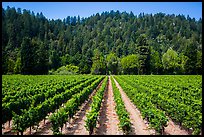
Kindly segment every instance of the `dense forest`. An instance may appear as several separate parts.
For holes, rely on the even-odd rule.
[[[41,13],[36,14],[28,10],[24,10],[7,7],[7,9],[2,9],[2,73],[6,74],[79,74],[141,74],[202,74],[202,18],[197,21],[193,18],[187,17],[183,15],[167,15],[163,13],[151,14],[147,14],[141,13],[137,16],[132,13],[114,11],[99,13],[93,15],[87,18],[80,18],[80,16],[68,16],[62,20],[52,20],[48,19]]]

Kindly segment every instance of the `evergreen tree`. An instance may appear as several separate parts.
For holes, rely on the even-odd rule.
[[[118,72],[118,59],[116,55],[114,54],[116,53],[112,53],[108,54],[108,55],[106,60],[108,72],[110,72],[110,74],[117,74]]]
[[[35,54],[36,54],[34,45],[32,43],[30,38],[26,37],[23,40],[21,47],[21,63],[22,67],[21,72],[23,74],[34,74],[35,62]]]
[[[148,44],[147,43],[147,36],[144,34],[143,34],[139,36],[137,40],[138,45],[137,46],[137,52],[139,55],[139,66],[140,66],[139,70],[139,74],[149,74],[150,70],[149,71],[150,67],[150,48]]]
[[[93,74],[102,75],[106,74],[106,68],[105,59],[102,53],[97,49],[95,50],[94,51],[94,55],[92,59],[93,63],[92,65],[91,72]]]

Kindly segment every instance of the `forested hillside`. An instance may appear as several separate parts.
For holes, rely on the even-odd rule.
[[[6,7],[8,9],[2,9],[2,74],[48,74],[49,71],[54,73],[57,69],[64,70],[74,69],[76,73],[89,74],[87,73],[98,74],[104,74],[108,73],[117,74],[202,74],[202,19],[197,21],[193,18],[187,17],[183,15],[167,15],[163,13],[151,14],[144,14],[142,13],[137,16],[131,12],[129,13],[116,11],[104,12],[100,14],[98,13],[87,18],[73,17],[68,16],[61,20],[49,20],[41,13],[36,14],[28,10],[24,10]]]

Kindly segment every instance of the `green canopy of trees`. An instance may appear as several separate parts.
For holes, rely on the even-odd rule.
[[[64,66],[62,66],[55,71],[53,72],[54,71],[50,71],[50,74],[61,75],[65,75],[78,74],[79,72],[79,67],[77,66],[75,66],[71,64]]]
[[[59,68],[71,64],[80,68],[78,73],[85,74],[109,74],[107,73],[116,74],[202,74],[202,19],[196,20],[188,16],[187,18],[183,15],[179,15],[159,13],[153,15],[141,13],[138,16],[131,13],[116,11],[106,11],[100,14],[98,13],[87,18],[74,17],[68,16],[62,20],[58,19],[54,20],[47,19],[42,13],[35,13],[28,10],[18,8],[18,9],[7,7],[6,9],[2,8],[2,74],[47,74],[51,70],[55,71]],[[125,67],[124,59],[131,57],[131,61]]]
[[[118,71],[119,67],[119,62],[118,57],[114,54],[116,53],[112,53],[108,54],[106,61],[107,63],[107,68],[111,75],[112,74],[118,74],[119,69]]]
[[[164,69],[166,72],[167,73],[172,74],[176,74],[176,73],[179,68],[179,63],[178,65],[179,58],[177,53],[171,48],[169,48],[166,53],[164,53],[162,57],[162,61]]]
[[[140,67],[139,60],[138,56],[134,54],[130,55],[127,56],[122,58],[121,60],[121,64],[123,71],[124,74],[138,74],[139,68]]]
[[[92,74],[96,74],[101,75],[106,74],[106,68],[105,59],[102,53],[97,49],[95,50],[94,51],[94,57],[92,58],[93,64],[92,65],[91,72]]]

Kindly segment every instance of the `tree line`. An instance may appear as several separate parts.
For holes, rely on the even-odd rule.
[[[63,68],[69,69],[67,66],[75,69],[75,72],[82,74],[155,74],[202,74],[202,18],[197,21],[189,16],[169,14],[159,13],[153,15],[141,13],[137,16],[132,13],[113,11],[94,14],[87,18],[81,18],[77,16],[72,17],[68,16],[62,20],[58,19],[54,20],[47,19],[42,13],[35,13],[25,9],[24,10],[7,7],[7,9],[2,8],[2,74],[48,74]]]

